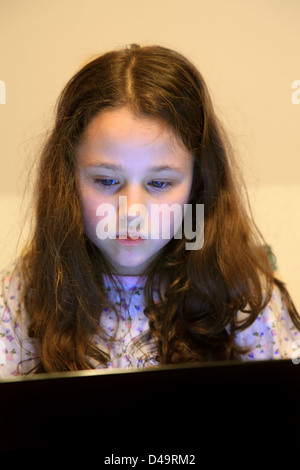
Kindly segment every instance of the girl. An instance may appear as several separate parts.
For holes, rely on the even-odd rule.
[[[12,270],[3,273],[1,302],[0,357],[2,376],[32,373],[63,371],[110,367],[144,367],[162,364],[230,360],[272,359],[292,357],[299,337],[300,319],[284,284],[275,278],[263,247],[264,242],[244,208],[231,148],[216,116],[203,78],[188,60],[174,51],[159,46],[143,47],[133,46],[107,53],[85,65],[67,84],[59,100],[54,128],[42,152],[36,186],[35,229],[30,243]],[[161,237],[162,216],[159,220],[159,237],[149,237],[152,219],[148,213],[155,204],[169,208],[175,204],[183,210],[187,203],[193,208],[191,224],[197,227],[196,208],[204,204],[204,245],[196,250],[186,250],[187,236],[174,237],[184,221],[184,216],[175,224],[170,216],[169,237]],[[114,237],[105,237],[104,220],[110,207],[119,216]],[[139,225],[132,231],[133,213],[128,210],[136,204],[145,207],[148,219],[140,213]]]

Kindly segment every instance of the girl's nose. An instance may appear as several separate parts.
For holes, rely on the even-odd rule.
[[[128,185],[127,190],[125,190],[124,194],[125,196],[126,194],[128,207],[135,204],[144,204],[145,202],[145,190],[139,183],[135,184]]]
[[[146,201],[142,189],[138,187],[134,186],[129,188],[120,195],[119,194],[118,209],[118,215],[123,231],[125,228],[125,224],[130,224],[133,220],[137,223],[139,219],[141,226],[148,220],[148,216],[147,207],[145,204]]]
[[[137,185],[133,185],[128,187],[126,191],[122,192],[122,194],[119,194],[119,201],[118,208],[119,216],[122,217],[126,216],[128,220],[132,219],[137,216],[133,216],[133,211],[136,215],[136,209],[138,209],[138,206],[141,206],[141,210],[144,207],[145,199],[143,195],[143,190]]]

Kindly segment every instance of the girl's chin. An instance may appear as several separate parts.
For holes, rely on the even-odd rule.
[[[132,256],[126,257],[123,256],[119,258],[114,257],[110,257],[109,260],[111,264],[119,275],[129,275],[138,276],[146,274],[148,268],[156,256],[149,258],[142,257],[136,258]]]

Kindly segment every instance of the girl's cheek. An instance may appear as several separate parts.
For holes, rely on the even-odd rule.
[[[85,222],[85,224],[89,225],[93,225],[97,222],[97,218],[98,219],[96,215],[99,202],[93,197],[92,196],[89,191],[82,191],[81,194],[82,205],[83,211],[83,215]]]
[[[116,217],[108,215],[107,211],[104,211],[103,215],[99,215],[98,209],[101,203],[93,198],[89,198],[85,197],[82,201],[83,210],[83,214],[84,224],[86,235],[90,238],[97,244],[99,240],[103,240],[103,233],[107,234],[112,232],[115,237],[116,231]]]

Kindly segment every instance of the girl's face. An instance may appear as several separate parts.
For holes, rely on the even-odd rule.
[[[162,122],[153,118],[135,115],[125,108],[102,112],[91,121],[82,138],[77,151],[78,175],[83,210],[85,233],[115,268],[119,275],[140,275],[146,272],[148,266],[160,253],[163,248],[171,239],[182,221],[184,204],[188,203],[193,177],[193,157],[168,126]],[[153,214],[161,204],[166,204],[167,209],[176,203],[181,209],[182,217],[174,222],[173,216],[169,216],[169,221],[164,220],[168,217],[168,211]],[[104,219],[107,223],[107,227],[113,227],[108,220],[108,214],[115,212],[115,238],[103,238]],[[170,222],[170,236],[162,235],[162,223]],[[154,228],[159,230],[159,237],[152,235],[158,233]],[[132,206],[138,204],[143,206]]]

